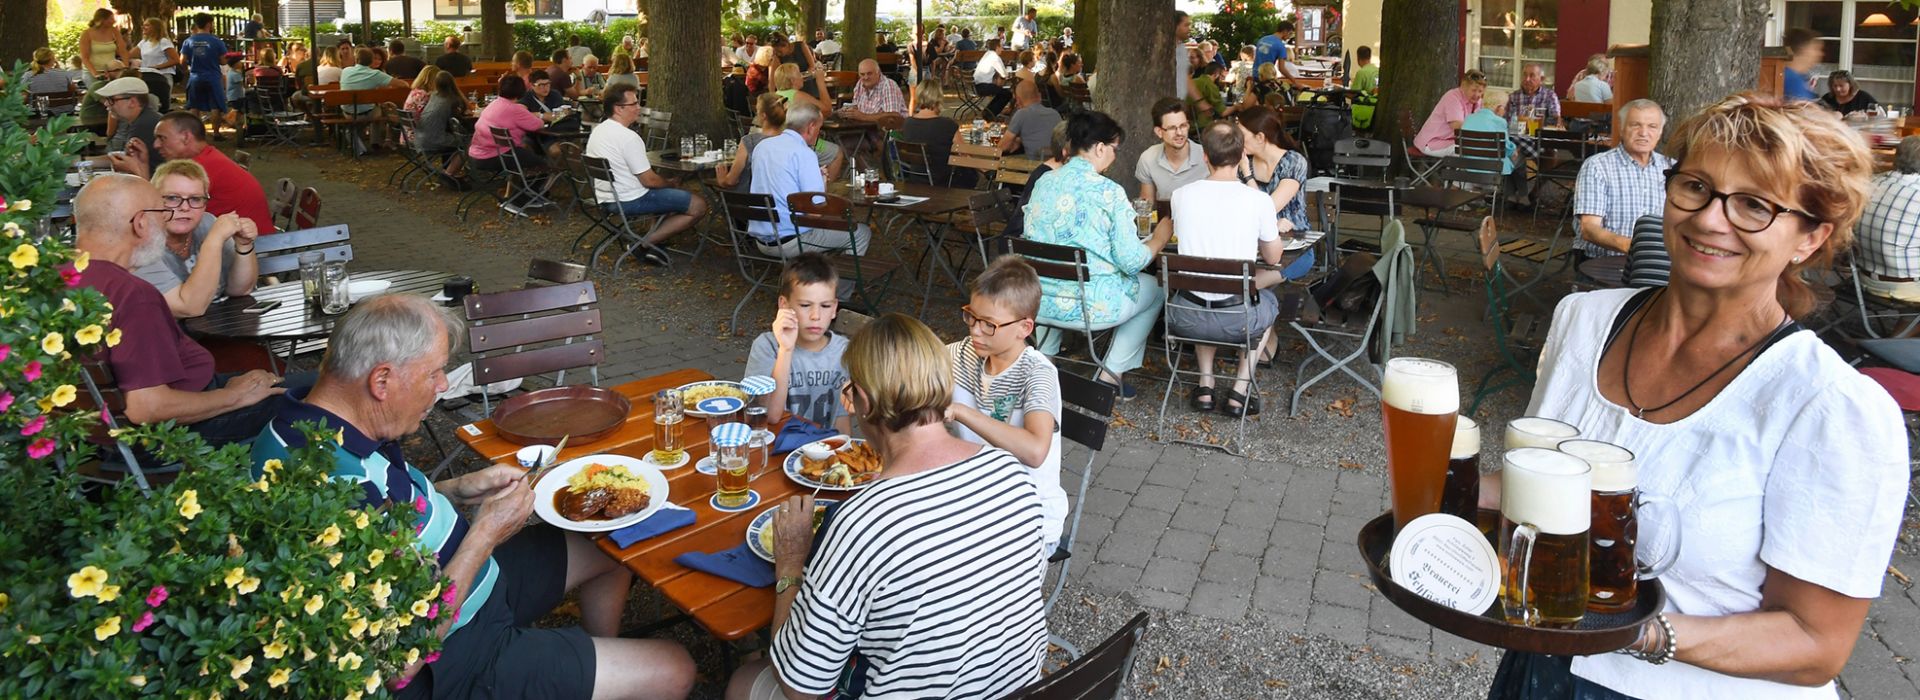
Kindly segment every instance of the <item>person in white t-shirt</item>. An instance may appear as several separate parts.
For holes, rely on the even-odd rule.
[[[1202,131],[1199,140],[1210,170],[1207,177],[1174,190],[1171,200],[1172,222],[1182,255],[1219,259],[1255,261],[1271,266],[1279,264],[1286,244],[1279,237],[1275,205],[1270,197],[1238,181],[1238,167],[1244,156],[1245,142],[1241,130],[1230,121],[1218,121]],[[1278,315],[1279,303],[1269,287],[1282,281],[1278,268],[1255,270],[1251,299],[1235,294],[1181,291],[1173,295],[1166,319],[1168,333],[1181,338],[1242,346],[1248,337],[1264,339]],[[1220,410],[1234,416],[1257,414],[1261,407],[1257,396],[1247,396],[1255,363],[1242,358],[1234,386],[1217,398],[1213,372],[1218,345],[1195,343],[1195,352],[1201,375],[1189,402],[1198,411]]]
[[[595,201],[606,207],[618,206],[630,217],[660,215],[666,218],[646,236],[642,257],[651,264],[665,267],[669,262],[665,253],[657,247],[673,236],[694,226],[709,210],[703,197],[681,189],[652,170],[644,141],[632,128],[639,116],[640,103],[636,86],[622,83],[608,88],[603,101],[609,118],[594,127],[583,155],[608,159],[613,180],[611,190],[598,181],[594,186]]]
[[[973,80],[975,84],[976,94],[990,98],[982,117],[989,120],[995,119],[1012,99],[1011,89],[1000,83],[1011,76],[1011,72],[998,52],[999,46],[998,40],[989,40],[983,53],[973,70]]]
[[[1679,557],[1660,577],[1666,596],[1664,608],[1622,652],[1570,658],[1506,654],[1491,697],[1524,687],[1535,697],[1725,698],[1740,700],[1830,700],[1838,695],[1832,681],[1846,667],[1874,599],[1880,595],[1908,491],[1908,443],[1901,412],[1887,392],[1796,321],[1812,313],[1817,299],[1802,273],[1830,269],[1865,207],[1874,160],[1863,142],[1838,116],[1810,103],[1784,104],[1773,96],[1731,96],[1682,122],[1668,139],[1676,164],[1667,182],[1663,233],[1673,263],[1668,287],[1600,291],[1567,296],[1555,311],[1527,414],[1568,422],[1587,438],[1616,444],[1636,454],[1638,492],[1673,506],[1639,511],[1639,543],[1657,543],[1679,532]],[[1499,507],[1499,481],[1491,475],[1482,479],[1481,506]]]
[[[1057,371],[1045,354],[1026,343],[1033,332],[1042,294],[1038,274],[1023,258],[1009,255],[998,258],[973,281],[969,304],[961,308],[969,338],[950,344],[955,387],[949,425],[960,438],[1006,450],[1028,466],[1039,491],[1043,512],[1044,557],[1052,555],[1062,537],[1069,504],[1060,479],[1060,423],[1062,407]]]

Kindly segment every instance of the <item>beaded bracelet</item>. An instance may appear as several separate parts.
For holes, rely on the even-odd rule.
[[[1673,627],[1664,613],[1658,613],[1655,618],[1665,635],[1665,644],[1656,652],[1644,652],[1635,649],[1631,646],[1622,651],[1637,659],[1655,665],[1662,665],[1672,660],[1677,652],[1677,637]],[[1636,646],[1640,640],[1636,639]]]

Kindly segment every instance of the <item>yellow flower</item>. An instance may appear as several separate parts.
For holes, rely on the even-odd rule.
[[[384,550],[377,549],[369,553],[368,557],[369,569],[378,567],[383,563],[386,556]]]
[[[342,536],[342,531],[335,525],[330,525],[316,538],[315,542],[326,547],[331,547],[338,544]]]
[[[16,238],[24,234],[24,230],[15,222],[7,222],[4,226],[0,226],[0,232],[4,232],[9,238]]]
[[[90,253],[84,250],[76,251],[76,256],[71,260],[76,272],[84,272],[90,264]]]
[[[350,591],[355,587],[355,575],[351,570],[344,574],[339,583],[339,587],[343,590]]]
[[[10,604],[10,598],[6,593],[0,592],[0,613],[4,613]]]
[[[370,624],[369,633],[376,636],[380,635],[386,626],[386,622],[383,620],[375,620]]]
[[[269,475],[276,474],[283,466],[282,460],[276,458],[265,460],[262,464],[262,472]]]
[[[54,356],[58,356],[64,352],[64,336],[58,332],[51,332],[42,338],[41,343],[41,347],[45,354]]]
[[[253,483],[251,486],[254,490],[264,493],[270,491],[270,486],[268,481],[265,477]]]
[[[363,637],[369,625],[365,618],[355,618],[350,624],[349,631],[350,635],[357,639]]]
[[[366,680],[363,686],[366,693],[373,693],[378,690],[380,683],[380,674],[375,670]]]
[[[415,617],[424,617],[429,611],[430,607],[428,602],[423,600],[413,602],[410,611]]]
[[[362,700],[362,693],[359,691],[351,691],[344,695],[342,700]]]
[[[97,567],[89,565],[84,567],[77,572],[69,576],[67,582],[71,596],[78,598],[98,595],[104,587],[108,576],[107,572]]]
[[[302,662],[311,661],[318,655],[314,651],[306,647],[302,648],[303,655]]]
[[[22,243],[7,257],[15,269],[22,270],[36,265],[39,260],[39,251],[30,244]]]
[[[362,510],[356,514],[353,521],[356,529],[365,529],[370,523],[370,519],[366,511]]]
[[[30,635],[26,638],[29,645],[38,645],[41,641],[41,637],[38,635]]]
[[[277,688],[285,684],[288,680],[290,676],[290,671],[285,668],[278,668],[271,673],[268,679],[269,687],[273,688]]]
[[[233,588],[243,581],[246,576],[243,567],[235,567],[226,572],[223,578],[224,584],[229,588]]]
[[[82,328],[75,332],[74,339],[79,343],[83,345],[90,345],[99,342],[104,336],[105,332],[99,324],[91,324]]]
[[[176,497],[176,505],[181,516],[189,521],[193,519],[203,510],[197,501],[197,491],[193,489],[188,489]]]
[[[94,628],[96,640],[103,641],[119,633],[121,625],[121,616],[111,616]]]
[[[245,595],[255,591],[260,586],[261,582],[259,578],[249,576],[239,583],[237,589],[238,593]]]
[[[337,667],[341,670],[358,670],[361,666],[363,659],[358,655],[351,652],[342,655],[337,658]]]
[[[16,201],[12,204],[11,208],[17,211],[24,212],[30,210],[32,204],[31,200],[21,199]]]
[[[420,655],[418,648],[410,648],[407,652],[405,656],[404,664],[409,666],[415,663],[419,659]]]
[[[120,343],[122,336],[121,329],[115,328],[108,331],[105,337],[106,343],[108,347],[115,347]]]
[[[117,599],[120,593],[120,586],[116,585],[104,585],[98,594],[98,599],[102,602],[111,602]]]
[[[128,678],[128,682],[136,687],[144,687],[148,681],[144,675],[135,675]]]
[[[249,672],[253,664],[253,657],[249,655],[233,662],[230,672],[230,678],[238,680],[248,672]]]
[[[55,407],[63,407],[73,402],[77,396],[77,390],[72,384],[64,384],[55,388],[48,398],[51,404]]]
[[[285,644],[276,640],[263,647],[262,654],[264,658],[271,659],[278,659],[283,658],[288,648]]]
[[[370,584],[369,591],[377,607],[384,609],[388,606],[388,598],[391,593],[391,585],[387,582],[383,580],[377,580],[372,584]]]
[[[279,595],[282,602],[287,602],[292,598],[297,598],[304,594],[302,586],[294,585],[282,590]]]
[[[77,307],[73,302],[71,298],[62,298],[60,310],[63,313],[73,313],[77,311]]]
[[[327,560],[330,567],[337,567],[343,558],[343,554],[339,552],[334,553],[329,555]]]
[[[308,599],[304,605],[305,612],[310,615],[314,614],[324,607],[324,597],[316,593]]]

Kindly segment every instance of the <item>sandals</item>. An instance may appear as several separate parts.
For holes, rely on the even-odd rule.
[[[1220,412],[1237,418],[1241,417],[1258,415],[1261,411],[1261,399],[1257,396],[1250,397],[1229,389],[1224,391],[1224,403],[1219,408]]]
[[[1190,397],[1190,405],[1194,410],[1204,413],[1214,411],[1216,407],[1214,387],[1201,386],[1195,388]]]

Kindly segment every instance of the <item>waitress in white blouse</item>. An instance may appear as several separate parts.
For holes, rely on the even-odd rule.
[[[1808,103],[1783,106],[1772,97],[1734,96],[1681,123],[1670,140],[1677,163],[1666,181],[1665,244],[1673,264],[1669,288],[1611,290],[1570,296],[1558,305],[1528,413],[1570,421],[1588,437],[1620,444],[1638,455],[1641,489],[1676,504],[1678,522],[1641,515],[1642,541],[1659,541],[1662,528],[1681,528],[1683,547],[1679,560],[1661,579],[1669,596],[1664,613],[1644,626],[1636,643],[1616,653],[1566,659],[1510,653],[1503,659],[1490,698],[1663,698],[1763,700],[1837,697],[1832,681],[1847,663],[1890,558],[1907,488],[1907,442],[1899,411],[1889,396],[1794,320],[1810,314],[1815,302],[1801,272],[1830,269],[1835,251],[1846,249],[1868,195],[1872,161],[1863,141],[1834,115]],[[1498,500],[1497,480],[1482,491],[1483,501]]]

